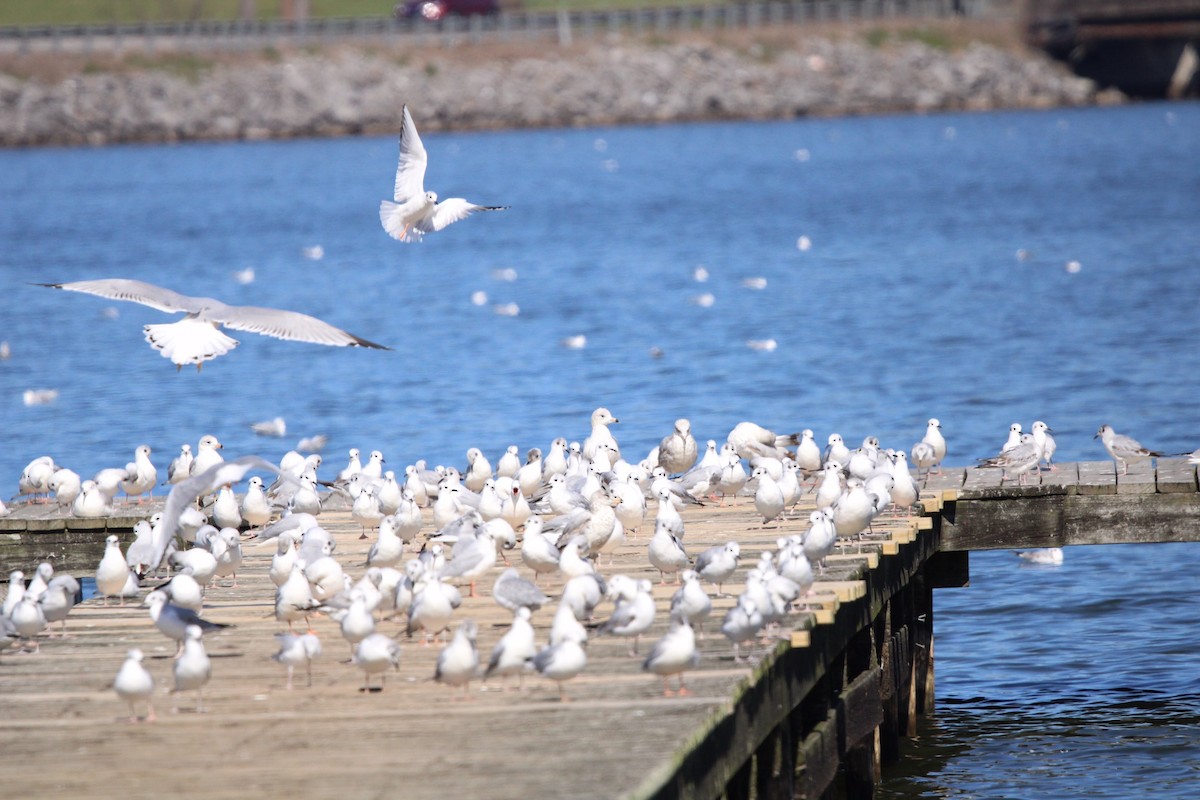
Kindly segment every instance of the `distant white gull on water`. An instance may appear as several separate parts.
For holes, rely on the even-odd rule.
[[[473,212],[503,210],[504,206],[485,206],[472,203],[462,198],[447,198],[439,203],[437,193],[425,191],[424,180],[428,157],[408,108],[404,105],[399,147],[399,156],[394,187],[394,201],[381,200],[379,212],[383,229],[394,238],[404,242],[419,241],[424,234],[441,230],[451,224],[466,218]]]
[[[238,341],[221,332],[221,327],[250,332],[281,339],[344,347],[355,346],[386,350],[391,349],[335,327],[319,319],[295,311],[249,306],[231,306],[211,298],[191,297],[142,281],[116,278],[36,285],[138,303],[169,313],[183,312],[187,315],[178,322],[143,326],[146,340],[181,369],[184,364],[196,364],[198,371],[203,362],[225,354],[237,346]]]

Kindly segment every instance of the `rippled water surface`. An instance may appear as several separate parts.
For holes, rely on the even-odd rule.
[[[998,449],[1010,422],[1044,419],[1056,429],[1062,461],[1104,457],[1091,435],[1104,421],[1166,451],[1200,447],[1196,408],[1200,354],[1200,105],[1176,104],[1109,109],[424,136],[431,160],[428,189],[512,208],[466,220],[416,245],[397,244],[381,231],[375,210],[392,186],[393,138],[0,152],[0,273],[4,294],[0,331],[13,356],[0,364],[0,485],[9,496],[25,462],[46,452],[84,475],[129,461],[136,444],[150,444],[161,469],[183,442],[214,432],[232,455],[254,451],[275,460],[302,435],[328,434],[327,468],[341,468],[347,448],[381,449],[397,470],[419,458],[462,465],[471,445],[495,458],[510,444],[545,447],[557,435],[583,439],[591,409],[605,404],[623,421],[613,430],[628,453],[639,457],[686,415],[700,438],[719,439],[744,418],[781,430],[812,429],[907,448],[937,415],[950,443],[949,463],[967,464]],[[973,556],[971,589],[938,592],[938,718],[888,796],[1023,797],[1196,796],[1197,665],[1191,630],[1197,612],[1189,545],[1073,549],[1060,569],[1023,569],[1008,552]],[[395,349],[391,352],[323,348],[234,333],[241,346],[197,372],[176,370],[142,341],[141,325],[171,320],[153,309],[30,286],[102,277],[131,277],[227,302],[296,308]],[[248,423],[280,415],[289,423],[285,440],[256,438]],[[60,390],[53,405],[24,406],[21,392],[34,387]],[[232,273],[253,267],[255,282],[241,286]],[[492,307],[511,302],[520,314],[501,316]],[[587,346],[569,349],[561,341],[581,334]],[[752,350],[749,341],[774,340],[774,350]]]

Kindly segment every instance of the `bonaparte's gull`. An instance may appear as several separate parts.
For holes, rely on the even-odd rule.
[[[380,692],[383,688],[386,670],[390,667],[395,670],[399,670],[400,652],[400,645],[392,639],[381,633],[374,633],[362,640],[354,650],[353,663],[364,671],[364,685],[360,691],[368,692],[372,690],[369,677],[374,674],[381,674]]]
[[[531,612],[529,608],[523,606],[516,609],[510,629],[494,647],[484,674],[484,679],[496,675],[518,674],[519,684],[523,689],[523,679],[526,668],[526,663],[536,655],[537,650],[534,631],[530,622]]]
[[[1045,422],[1040,420],[1034,422],[1031,429],[1035,440],[1041,451],[1041,460],[1051,470],[1056,469],[1052,464],[1052,459],[1056,451],[1056,443],[1052,435],[1052,431]]]
[[[631,591],[621,596],[611,616],[601,627],[599,632],[621,636],[633,636],[633,641],[630,651],[631,656],[637,654],[640,636],[653,624],[656,614],[656,606],[652,593],[652,584],[649,580],[643,579],[631,584]],[[618,585],[616,579],[623,576],[615,576],[610,586],[610,591]]]
[[[1010,425],[1007,439],[1000,451],[1003,452],[1009,450],[1017,446],[1021,443],[1022,427],[1020,423],[1014,423]]]
[[[321,654],[322,650],[319,638],[313,633],[298,634],[282,633],[275,634],[280,647],[279,651],[272,656],[273,660],[286,666],[287,670],[287,680],[286,689],[291,690],[293,686],[293,675],[295,667],[302,665],[306,668],[307,686],[311,687],[312,683],[311,662]]]
[[[463,686],[463,700],[468,697],[470,680],[474,677],[479,665],[479,658],[476,645],[477,625],[473,620],[466,620],[459,624],[451,641],[439,654],[436,663],[434,679],[454,687]]]
[[[198,370],[204,362],[223,355],[237,346],[238,342],[220,331],[220,327],[256,333],[281,339],[335,346],[356,346],[377,349],[391,349],[342,330],[314,317],[293,311],[249,306],[231,306],[211,298],[191,297],[145,282],[127,279],[101,279],[63,283],[37,285],[139,303],[168,313],[185,312],[186,316],[178,322],[143,326],[146,340],[179,368],[186,364],[195,364]]]
[[[1018,478],[1018,483],[1024,485],[1026,473],[1035,468],[1041,459],[1041,451],[1034,439],[1033,435],[1029,433],[1020,434],[1019,442],[1011,448],[1006,444],[1004,449],[997,455],[979,461],[980,467],[987,468],[1002,468],[1002,479],[1010,478],[1015,474]]]
[[[184,691],[197,690],[197,713],[203,713],[203,688],[211,677],[211,663],[202,642],[202,628],[197,625],[188,625],[185,630],[181,653],[174,663],[173,672],[175,684],[171,694]],[[176,704],[174,711],[179,710]]]
[[[689,693],[684,683],[683,672],[698,665],[700,657],[696,647],[694,630],[687,618],[673,619],[666,634],[656,643],[642,665],[642,669],[660,675],[663,680],[663,695],[668,696],[673,694],[684,695]],[[678,684],[677,693],[669,690],[669,679],[671,675],[677,676]]]
[[[654,567],[660,571],[660,583],[665,583],[665,573],[677,573],[690,564],[691,560],[677,537],[667,528],[662,525],[656,525],[655,533],[651,538],[647,549],[649,561]]]
[[[560,702],[569,701],[563,686],[564,682],[579,675],[586,666],[587,658],[584,646],[585,642],[572,638],[567,638],[541,650],[532,660],[533,667],[542,675],[558,683]]]
[[[394,185],[394,201],[381,201],[379,211],[380,221],[385,231],[394,238],[404,242],[419,241],[424,234],[441,230],[451,224],[466,218],[473,212],[503,210],[506,206],[485,206],[472,203],[462,198],[447,198],[439,203],[437,193],[425,191],[424,181],[428,157],[406,104],[402,110],[402,125],[399,143],[399,156]]]
[[[497,579],[493,585],[492,592],[493,599],[504,608],[514,611],[521,607],[528,607],[531,611],[537,610],[547,603],[549,599],[546,594],[532,582],[520,576],[515,568],[509,567]]]
[[[932,449],[933,457],[933,462],[932,467],[936,468],[940,475],[941,468],[940,465],[945,456],[947,447],[944,435],[942,434],[940,422],[937,418],[928,419],[927,428],[922,440],[928,444]]]
[[[1111,425],[1106,424],[1101,426],[1094,438],[1100,438],[1103,445],[1118,466],[1118,474],[1127,474],[1127,461],[1163,456],[1159,452],[1150,450],[1134,439],[1128,436],[1116,433]]]
[[[142,664],[143,654],[140,649],[134,648],[128,651],[126,658],[113,681],[113,689],[118,696],[129,705],[130,713],[129,722],[136,723],[143,719],[138,712],[139,705],[145,704],[148,710],[144,718],[145,722],[154,722],[155,716],[152,699],[155,686],[153,678]]]
[[[754,600],[739,597],[739,602],[728,610],[722,624],[722,632],[732,644],[735,663],[743,663],[740,651],[740,644],[752,640],[763,626],[763,618]]]
[[[184,443],[178,456],[172,460],[168,467],[168,484],[175,484],[185,480],[191,473],[191,465],[193,461],[193,456],[190,444]]]
[[[737,568],[740,557],[740,545],[736,542],[728,542],[722,545],[715,545],[702,552],[697,558],[694,567],[696,574],[717,585],[719,596],[723,596],[723,583],[729,580]]]
[[[181,651],[186,641],[188,628],[196,627],[201,633],[219,631],[230,626],[229,624],[212,622],[201,618],[198,614],[190,609],[175,605],[169,602],[167,595],[163,590],[154,590],[149,593],[142,604],[149,607],[149,614],[156,627],[166,636],[179,642]]]
[[[710,615],[712,608],[712,600],[700,584],[699,575],[691,569],[681,571],[682,586],[672,597],[670,607],[671,618],[688,619],[696,629],[702,631],[703,622]]]
[[[771,456],[782,459],[788,454],[786,448],[795,445],[797,441],[797,434],[777,434],[751,421],[744,421],[737,424],[727,436],[727,440],[742,458],[750,459],[756,456]]]

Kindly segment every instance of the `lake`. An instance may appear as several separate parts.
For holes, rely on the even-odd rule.
[[[380,449],[397,472],[417,459],[464,466],[467,447],[478,446],[494,461],[508,445],[546,448],[555,435],[583,440],[592,408],[606,405],[622,421],[613,429],[627,457],[640,458],[685,415],[699,439],[721,439],[744,418],[780,431],[840,432],[851,444],[874,434],[887,446],[908,449],[936,415],[949,442],[948,464],[969,464],[1000,449],[1010,423],[1046,420],[1056,432],[1059,461],[1105,459],[1093,435],[1103,422],[1169,453],[1200,447],[1195,411],[1200,365],[1200,104],[1188,103],[1077,110],[428,135],[428,190],[511,208],[470,218],[413,245],[395,242],[378,225],[377,204],[391,193],[396,152],[395,138],[0,151],[0,270],[6,299],[0,329],[13,354],[0,364],[0,479],[11,496],[23,465],[43,453],[85,475],[131,460],[135,446],[149,443],[161,472],[182,444],[215,433],[230,456],[254,452],[276,460],[302,436],[328,435],[323,476],[342,468],[348,448]],[[1173,566],[1196,551],[1192,545],[1074,548],[1060,568],[1026,568],[1007,552],[974,556],[971,587],[937,594],[938,717],[882,792],[888,797],[1192,797],[1200,765],[1196,653],[1188,634],[1197,616],[1196,579]],[[201,370],[177,370],[144,342],[140,326],[172,319],[153,309],[29,285],[107,277],[137,278],[190,294],[306,312],[394,350],[324,348],[231,331],[242,345]],[[255,437],[249,424],[279,415],[287,419],[287,438]],[[56,388],[56,402],[25,406],[23,391]]]

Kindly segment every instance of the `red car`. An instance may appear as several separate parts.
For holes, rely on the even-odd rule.
[[[489,15],[499,13],[500,9],[499,0],[407,0],[396,5],[394,11],[396,18],[422,18],[429,21],[437,21],[448,15],[470,16],[475,15]]]

